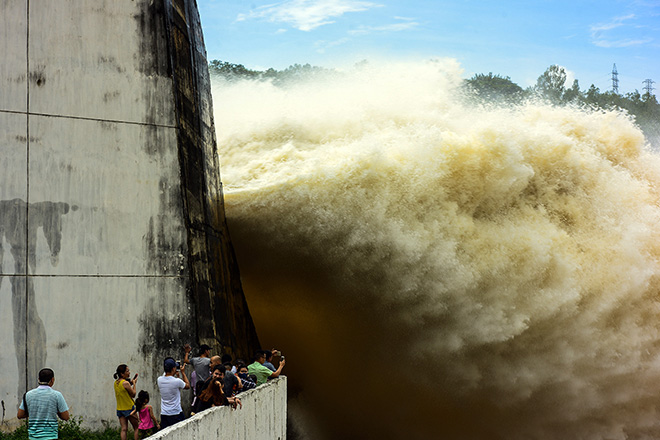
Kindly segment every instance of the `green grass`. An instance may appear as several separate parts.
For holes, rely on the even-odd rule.
[[[72,416],[67,422],[59,421],[59,440],[115,440],[120,439],[120,434],[119,427],[110,427],[109,424],[104,423],[104,428],[100,430],[92,430],[82,427],[82,417]],[[0,440],[28,440],[27,424],[23,423],[18,429],[10,433],[6,433],[0,432]],[[129,431],[129,438],[132,438],[132,434]]]

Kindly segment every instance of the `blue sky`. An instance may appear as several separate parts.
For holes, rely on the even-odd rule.
[[[569,72],[569,79],[577,78],[583,91],[593,83],[603,91],[612,89],[611,70],[616,62],[620,93],[643,89],[645,78],[659,82],[652,86],[660,88],[660,0],[554,0],[501,0],[495,1],[453,0],[287,0],[281,1],[197,0],[203,27],[208,58],[242,64],[251,69],[283,69],[294,63],[343,68],[362,60],[418,60],[448,57],[457,59],[464,69],[466,78],[476,73],[494,73],[509,77],[523,87],[533,85],[540,74],[551,64],[560,64]]]

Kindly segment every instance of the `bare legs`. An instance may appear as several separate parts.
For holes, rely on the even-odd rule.
[[[138,427],[139,423],[139,419],[137,414],[132,415],[134,416],[129,417],[129,420],[134,430],[134,440],[139,440],[139,431]]]
[[[120,433],[121,440],[127,440],[128,421],[126,417],[119,417],[119,421],[120,425],[121,428]]]
[[[120,434],[121,440],[127,440],[128,423],[130,422],[134,430],[134,440],[139,440],[139,432],[138,427],[139,421],[136,414],[128,418],[124,417],[119,417],[119,422],[121,427]]]

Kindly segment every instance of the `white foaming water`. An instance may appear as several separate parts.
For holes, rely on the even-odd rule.
[[[288,358],[285,369],[293,389],[292,411],[308,438],[605,439],[660,438],[660,324],[660,213],[659,204],[660,161],[630,119],[621,114],[531,104],[516,108],[479,109],[461,104],[455,92],[460,80],[460,67],[451,60],[420,64],[395,64],[364,69],[326,82],[298,84],[283,89],[261,82],[214,83],[214,105],[228,219],[247,297],[264,345],[280,347]]]

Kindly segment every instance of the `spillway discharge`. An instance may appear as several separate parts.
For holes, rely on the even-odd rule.
[[[454,60],[369,66],[319,83],[307,82],[278,88],[267,82],[214,80],[215,117],[229,223],[250,305],[263,341],[287,349],[287,371],[297,396],[292,402],[311,438],[465,438],[612,439],[660,437],[660,265],[660,159],[629,116],[619,113],[529,103],[513,108],[468,106],[458,98],[461,70]]]

